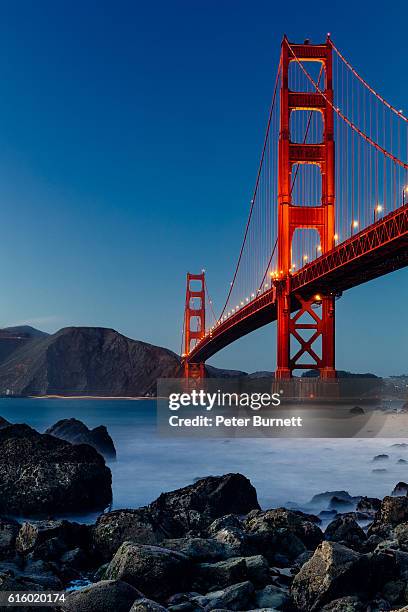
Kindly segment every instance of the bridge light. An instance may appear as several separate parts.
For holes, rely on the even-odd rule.
[[[247,296],[246,298],[246,302],[249,302],[249,298]]]
[[[264,287],[266,290],[269,286],[267,283],[265,283]]]
[[[337,240],[338,242],[339,236],[336,232],[334,235],[334,239],[336,242]]]
[[[306,253],[303,257],[303,259],[306,263],[308,260],[308,256]]]
[[[244,302],[242,300],[240,303],[241,306],[244,306]]]
[[[321,301],[321,296],[320,294],[316,294],[314,297],[316,301]]]
[[[320,252],[322,251],[322,248],[320,244],[317,246],[317,251]]]
[[[359,222],[356,220],[354,220],[353,223],[353,228],[358,228],[359,226]]]

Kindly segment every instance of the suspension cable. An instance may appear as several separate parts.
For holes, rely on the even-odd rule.
[[[268,141],[272,117],[275,104],[281,67],[281,60],[278,66],[275,82],[274,90],[268,120],[261,157],[256,180],[253,196],[245,230],[244,236],[232,281],[228,292],[227,297],[219,318],[221,319],[227,307],[237,275],[239,267],[242,257],[247,237],[258,190],[264,158]]]
[[[294,58],[306,76],[320,94],[336,113],[347,125],[361,137],[383,154],[383,155],[402,167],[406,170],[408,170],[408,163],[403,162],[369,137],[349,119],[343,114],[341,110],[334,105],[325,94],[325,93],[321,91],[317,84],[305,68],[302,63],[296,55],[290,43],[286,40],[286,43]]]
[[[375,90],[368,84],[365,80],[353,67],[346,59],[339,50],[331,39],[329,39],[330,44],[334,50],[340,58],[349,69],[363,85],[387,107],[400,118],[408,123],[408,118],[404,116],[402,112],[398,110],[388,102]]]

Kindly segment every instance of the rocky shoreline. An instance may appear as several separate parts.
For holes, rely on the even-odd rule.
[[[383,499],[349,495],[348,491],[331,491],[315,495],[309,502],[307,512],[292,508],[260,509],[255,488],[243,474],[204,477],[186,487],[162,494],[153,502],[141,508],[105,511],[112,497],[110,470],[101,453],[112,459],[116,453],[113,442],[104,426],[91,430],[75,419],[61,420],[42,435],[26,425],[13,425],[0,417],[0,591],[66,591],[65,602],[58,607],[41,608],[71,612],[207,612],[214,610],[305,612],[378,612],[408,609],[408,484],[401,482]],[[94,524],[86,525],[52,517],[67,511],[82,511],[91,508],[103,511]],[[37,518],[30,520],[17,519],[31,514]],[[385,455],[377,455],[373,461],[384,460]]]
[[[74,585],[84,587],[67,592],[65,604],[58,608],[43,608],[73,612],[138,612],[151,611],[192,612],[216,610],[253,610],[297,612],[317,611],[332,612],[350,612],[404,610],[408,600],[408,491],[400,482],[397,492],[404,492],[403,496],[387,496],[383,500],[359,497],[354,511],[340,512],[333,509],[334,518],[323,532],[319,516],[281,508],[262,511],[259,506],[255,489],[242,474],[228,474],[223,476],[204,478],[189,486],[164,494],[144,508],[116,510],[102,514],[93,526],[62,520],[51,520],[19,523],[6,517],[0,518],[0,590],[68,590]],[[336,504],[345,492],[323,494]],[[358,521],[370,521],[364,530]]]

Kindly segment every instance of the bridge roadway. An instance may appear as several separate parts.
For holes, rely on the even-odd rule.
[[[359,232],[291,275],[291,312],[297,311],[300,306],[295,294],[308,298],[315,294],[324,294],[331,293],[337,295],[346,290],[399,269],[408,265],[408,203]],[[193,348],[187,359],[193,363],[204,362],[220,350],[241,337],[277,319],[277,313],[275,299],[275,288],[271,288],[256,297],[218,325]]]

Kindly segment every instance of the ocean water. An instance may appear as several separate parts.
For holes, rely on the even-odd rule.
[[[151,502],[161,493],[192,483],[195,479],[209,475],[218,475],[230,472],[240,472],[248,477],[257,489],[259,501],[264,509],[294,503],[305,509],[312,495],[329,490],[347,490],[352,495],[363,495],[381,497],[390,493],[398,481],[408,481],[408,464],[397,463],[400,458],[408,460],[408,449],[392,446],[407,439],[386,438],[366,439],[204,439],[197,440],[160,438],[156,431],[156,404],[154,400],[31,399],[3,398],[0,402],[0,415],[14,423],[26,423],[42,433],[59,419],[74,417],[83,421],[89,427],[106,425],[117,449],[117,460],[109,463],[113,479],[113,508],[135,508]],[[381,453],[389,454],[389,459],[380,463],[373,463],[373,457]],[[76,520],[93,521],[97,515],[76,516]],[[385,472],[372,472],[376,468],[384,468]]]

